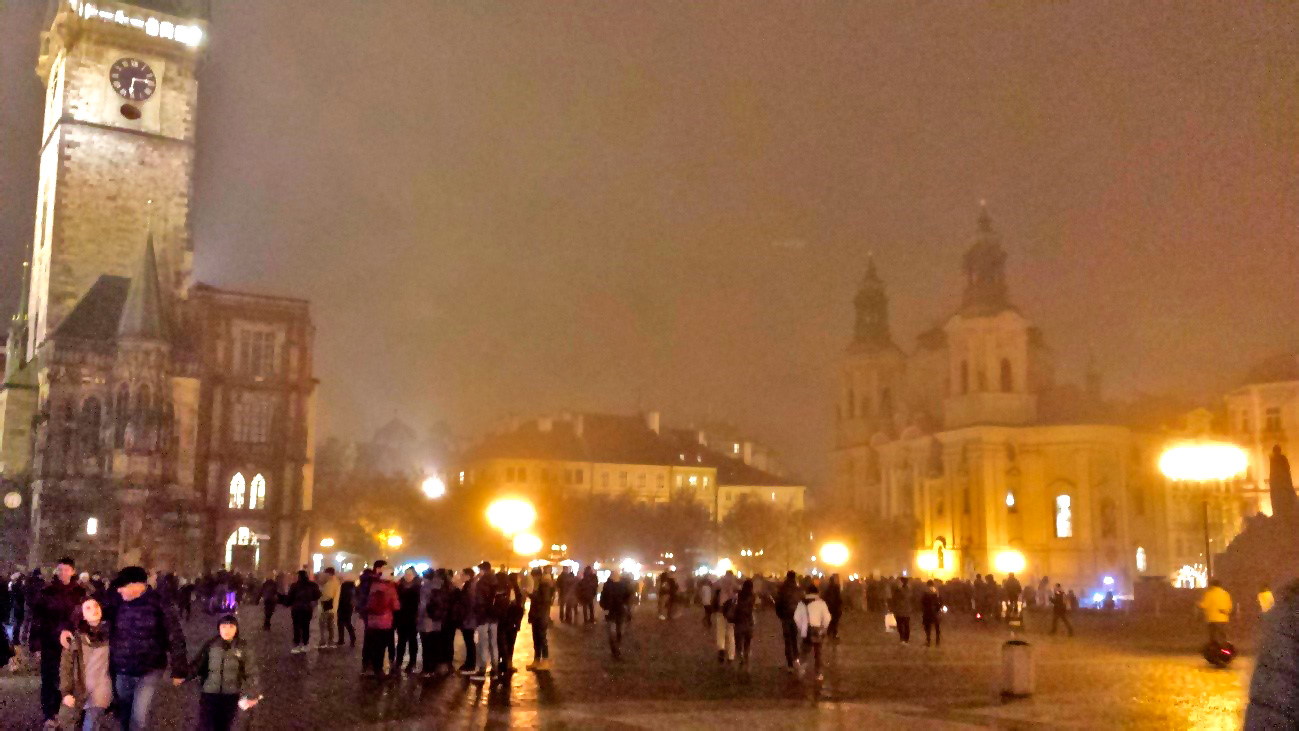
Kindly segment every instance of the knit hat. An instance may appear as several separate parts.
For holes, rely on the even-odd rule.
[[[114,583],[118,586],[123,586],[134,583],[147,583],[148,579],[148,575],[145,569],[139,566],[127,566],[120,570]]]
[[[239,624],[237,617],[233,614],[226,614],[220,618],[218,625],[234,625],[237,629]]]

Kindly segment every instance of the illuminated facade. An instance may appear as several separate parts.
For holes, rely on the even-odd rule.
[[[947,577],[998,571],[999,556],[1022,553],[1028,578],[1046,577],[1083,592],[1099,589],[1109,576],[1121,592],[1130,592],[1137,575],[1173,575],[1184,563],[1204,562],[1204,491],[1198,486],[1172,485],[1157,472],[1160,452],[1178,434],[1133,425],[1120,411],[1099,399],[1099,380],[1090,374],[1087,388],[1056,385],[1051,354],[1042,335],[1009,300],[1004,268],[1006,257],[986,210],[978,219],[976,239],[964,255],[965,290],[959,308],[940,325],[922,333],[909,354],[892,342],[884,286],[872,261],[857,294],[855,335],[841,362],[836,407],[833,500],[871,515],[903,523],[913,536],[906,544],[875,553],[866,568],[892,574],[905,569]],[[1210,485],[1210,530],[1218,552],[1240,526],[1239,493],[1234,485]]]
[[[1299,465],[1299,444],[1289,440],[1289,435],[1299,435],[1299,354],[1289,353],[1271,357],[1255,365],[1245,377],[1241,386],[1229,392],[1225,398],[1227,432],[1231,440],[1245,449],[1250,457],[1244,484],[1247,496],[1247,514],[1261,512],[1271,516],[1271,499],[1268,491],[1269,457],[1274,447],[1280,446],[1292,466]]]
[[[58,2],[42,42],[38,73],[47,86],[32,260],[7,341],[4,382],[0,392],[0,479],[20,488],[30,508],[29,564],[42,564],[68,552],[103,570],[130,563],[189,572],[231,563],[237,568],[295,567],[304,560],[312,477],[314,379],[311,360],[314,333],[306,301],[226,291],[192,282],[193,250],[189,227],[198,86],[195,74],[206,32],[206,3],[199,0],[138,0],[134,2]]]

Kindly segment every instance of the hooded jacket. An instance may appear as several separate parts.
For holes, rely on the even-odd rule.
[[[199,650],[194,660],[194,677],[199,678],[201,692],[207,694],[243,695],[250,698],[258,695],[259,679],[256,660],[252,647],[237,634],[232,642],[226,642],[219,635],[208,640]]]
[[[824,631],[828,628],[832,618],[827,605],[818,594],[809,594],[798,606],[795,612],[794,619],[801,637],[807,637],[809,627],[816,627]]]

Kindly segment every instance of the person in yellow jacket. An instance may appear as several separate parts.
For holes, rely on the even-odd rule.
[[[1268,584],[1264,582],[1258,595],[1258,601],[1262,613],[1267,613],[1275,605],[1275,600]]]
[[[320,603],[321,613],[319,618],[320,638],[319,650],[333,649],[341,589],[341,582],[332,566],[325,569],[322,578]],[[338,639],[341,640],[341,631]]]
[[[1219,643],[1226,641],[1226,629],[1232,609],[1232,600],[1230,594],[1225,590],[1217,579],[1211,579],[1199,605],[1203,612],[1208,626],[1210,642]]]

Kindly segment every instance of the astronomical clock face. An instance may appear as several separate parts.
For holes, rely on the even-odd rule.
[[[152,68],[144,61],[132,58],[121,58],[110,67],[110,83],[117,94],[126,99],[134,101],[144,101],[150,98],[153,94],[157,85],[157,78]]]

